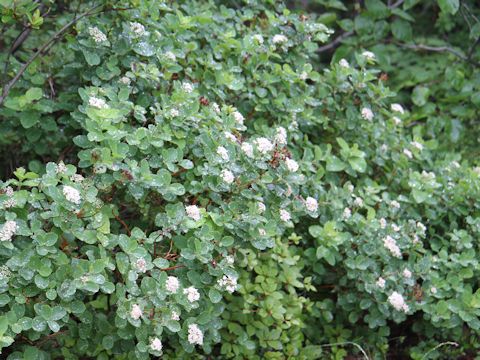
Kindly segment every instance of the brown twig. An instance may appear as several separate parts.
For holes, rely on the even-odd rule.
[[[103,5],[97,5],[73,19],[56,32],[53,37],[46,42],[43,46],[39,48],[35,54],[23,65],[15,76],[6,84],[0,97],[0,104],[1,106],[8,95],[11,89],[15,84],[21,77],[26,70],[40,54],[51,45],[60,39],[63,34],[67,30],[73,25],[83,18],[92,15],[96,9]]]
[[[131,236],[131,232],[129,227],[128,226],[119,216],[114,214],[115,219],[120,222],[127,232],[128,236]]]
[[[169,267],[161,269],[159,270],[164,271],[174,270],[176,269],[185,267],[185,265],[177,265],[175,266]]]

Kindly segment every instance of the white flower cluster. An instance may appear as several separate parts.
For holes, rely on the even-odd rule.
[[[397,103],[393,103],[392,105],[391,103],[391,110],[395,112],[397,112],[401,114],[404,114],[404,110],[402,106],[403,105],[401,105]]]
[[[381,277],[379,277],[376,282],[376,285],[380,288],[385,288],[386,280]]]
[[[406,268],[407,269],[404,269],[403,273],[402,273],[405,278],[410,279],[412,276],[412,274],[410,270]]]
[[[176,311],[172,311],[171,314],[171,320],[178,321],[180,320],[180,316],[179,315]]]
[[[220,175],[222,179],[225,183],[229,184],[233,183],[233,182],[235,178],[233,174],[230,170],[225,169],[223,170],[222,170]]]
[[[297,171],[299,167],[298,163],[294,160],[290,158],[287,157],[285,160],[285,162],[287,169],[291,172],[295,172]]]
[[[1,230],[0,231],[0,241],[11,241],[12,238],[15,234],[18,228],[17,224],[15,221],[9,220],[4,223],[4,224]]]
[[[96,108],[100,109],[104,109],[109,107],[108,106],[104,100],[100,98],[94,97],[93,96],[89,98],[89,105]]]
[[[381,229],[385,229],[387,226],[387,222],[385,218],[381,218],[379,221],[380,223],[380,227]]]
[[[416,225],[417,228],[421,234],[425,234],[426,230],[426,226],[421,222],[417,222]]]
[[[224,134],[225,137],[229,140],[233,142],[236,142],[237,140],[237,138],[231,133],[227,131],[225,131]]]
[[[10,270],[6,265],[2,265],[1,267],[0,265],[0,279],[7,279],[11,276],[11,272]]]
[[[227,292],[232,293],[237,289],[237,279],[233,277],[228,275],[224,275],[221,279],[218,279],[217,283],[220,287],[225,289]]]
[[[262,228],[259,229],[259,234],[262,236],[266,236],[266,230]]]
[[[203,345],[203,333],[199,328],[197,324],[192,324],[188,325],[188,342],[193,345],[197,344],[199,345]]]
[[[393,231],[395,232],[399,232],[400,231],[400,227],[396,224],[394,223],[393,222],[391,226]]]
[[[167,51],[167,52],[163,54],[164,58],[165,58],[173,62],[177,61],[176,60],[176,56],[173,52],[169,51]]]
[[[80,174],[73,174],[70,178],[71,181],[76,183],[80,183],[86,179]]]
[[[232,265],[233,265],[235,260],[233,255],[228,255],[224,257],[226,264],[231,266]]]
[[[354,204],[357,207],[363,207],[364,203],[363,199],[360,197],[355,197]]]
[[[222,111],[221,110],[218,104],[219,103],[213,103],[212,106],[213,111],[218,114]]]
[[[415,148],[420,151],[422,151],[424,146],[420,143],[416,141],[413,141],[409,143]]]
[[[384,240],[384,246],[389,250],[392,255],[398,258],[400,258],[402,257],[400,249],[397,244],[395,239],[388,235],[387,235]]]
[[[197,289],[196,288],[191,286],[192,287],[185,288],[183,291],[183,292],[187,297],[188,301],[192,303],[199,300],[200,299],[200,295]]]
[[[89,34],[96,43],[101,43],[107,41],[107,38],[105,34],[100,30],[96,27],[89,27],[88,31],[89,33]]]
[[[255,140],[254,139],[255,146],[256,144],[257,149],[260,153],[265,154],[273,150],[274,149],[274,145],[271,141],[264,137],[260,137]]]
[[[147,270],[147,264],[145,259],[143,258],[139,258],[138,260],[137,258],[135,265],[138,271],[142,273],[145,273]]]
[[[312,197],[307,197],[305,201],[305,206],[309,212],[316,212],[318,209],[318,203],[316,199]]]
[[[179,288],[179,281],[177,277],[173,276],[168,276],[165,285],[167,291],[173,294],[177,292]]]
[[[119,81],[122,84],[127,85],[127,86],[131,84],[131,79],[129,77],[125,76],[124,76],[120,78]]]
[[[288,40],[288,39],[285,35],[281,34],[277,34],[273,36],[272,41],[275,44],[282,44],[287,42]]]
[[[137,36],[141,36],[145,34],[145,27],[141,24],[137,22],[131,22],[130,24],[130,28],[133,33]]]
[[[283,127],[278,127],[276,130],[275,141],[277,144],[282,145],[286,145],[287,143],[287,132],[285,128]]]
[[[70,186],[66,185],[64,186],[63,187],[63,193],[65,197],[68,201],[78,205],[81,203],[81,199],[80,192],[76,189]]]
[[[244,116],[238,111],[234,111],[232,114],[232,115],[234,119],[238,124],[243,125],[244,121]]]
[[[279,212],[280,214],[280,218],[283,222],[287,222],[291,220],[291,216],[289,212],[287,210],[283,209],[282,208]]]
[[[57,174],[61,174],[66,172],[67,170],[67,168],[64,162],[62,161],[61,161],[56,165],[56,169],[55,169]]]
[[[350,66],[347,60],[342,58],[339,62],[339,65],[344,68],[349,68]]]
[[[399,125],[403,122],[402,121],[399,117],[395,116],[393,116],[392,119],[395,125]]]
[[[2,203],[3,207],[7,209],[10,208],[14,207],[16,204],[16,202],[14,198],[13,199],[14,192],[12,187],[8,186],[4,189],[4,193],[8,198]]]
[[[398,201],[394,200],[390,202],[390,207],[394,209],[400,209],[400,203]]]
[[[170,113],[171,118],[172,117],[176,117],[179,116],[179,112],[178,109],[174,108],[172,108],[169,113]]]
[[[402,295],[395,291],[388,297],[388,299],[389,303],[398,311],[408,312],[409,308],[404,299]]]
[[[361,110],[361,115],[363,119],[370,121],[373,119],[374,115],[371,109],[366,107]]]
[[[229,156],[228,152],[226,148],[222,146],[219,146],[217,149],[216,153],[225,161],[227,161],[229,160]]]
[[[403,151],[404,155],[408,157],[410,159],[414,158],[413,157],[413,155],[411,151],[407,149],[404,149]]]
[[[263,202],[259,202],[257,205],[257,206],[259,213],[261,213],[265,212],[266,208],[265,204]]]
[[[142,310],[138,304],[133,304],[131,310],[130,315],[132,319],[137,320],[143,315],[143,314]]]
[[[373,52],[369,51],[365,51],[361,54],[368,60],[371,61],[375,60],[375,54]]]
[[[252,38],[259,44],[260,44],[260,45],[264,43],[264,41],[263,36],[259,34],[254,34]]]
[[[161,340],[156,337],[152,339],[150,345],[151,350],[156,351],[161,351],[162,349],[162,344]]]
[[[252,158],[254,157],[253,151],[253,147],[250,143],[246,142],[243,142],[241,146],[241,150],[244,152],[247,157]]]
[[[193,92],[194,88],[192,84],[188,82],[184,82],[183,84],[182,82],[182,87],[183,91],[186,91],[184,92],[189,93]]]
[[[195,205],[189,205],[191,206],[186,206],[185,209],[188,217],[192,218],[195,222],[196,221],[200,220],[201,215],[200,214],[200,209]]]
[[[352,214],[351,209],[347,207],[348,208],[345,208],[342,215],[343,219],[347,220],[348,219],[350,218]]]

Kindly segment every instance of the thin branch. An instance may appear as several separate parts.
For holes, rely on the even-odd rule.
[[[37,57],[46,49],[52,44],[59,40],[66,30],[83,18],[92,15],[94,11],[103,5],[97,5],[72,20],[55,33],[53,37],[46,42],[21,68],[15,76],[6,84],[0,97],[0,104],[1,106],[8,95],[11,89],[15,84],[21,77],[26,70]]]
[[[330,43],[326,45],[322,46],[317,49],[317,53],[322,53],[330,50],[338,46],[344,39],[349,37],[353,35],[355,31],[351,30],[349,31],[344,33],[340,35],[336,38]],[[398,7],[402,4],[403,4],[404,0],[398,0],[398,1],[393,4],[393,5],[389,6],[389,9],[392,10]]]
[[[421,44],[408,44],[398,43],[399,46],[416,51],[421,51],[421,50],[433,52],[448,52],[465,61],[473,64],[477,66],[480,66],[480,64],[476,62],[471,60],[469,56],[467,56],[451,47],[447,46],[441,46],[437,47]],[[473,46],[471,50],[473,53]]]

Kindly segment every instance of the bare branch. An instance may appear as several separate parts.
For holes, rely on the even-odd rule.
[[[441,46],[437,47],[421,44],[409,44],[397,43],[399,46],[416,51],[420,51],[441,52],[448,52],[463,60],[478,66],[480,65],[476,62],[471,60],[470,57],[465,55],[459,51],[449,46]]]
[[[88,16],[92,15],[96,9],[97,9],[102,5],[98,5],[81,14],[73,19],[54,34],[54,36],[50,39],[40,48],[37,51],[21,68],[15,76],[6,84],[0,97],[0,104],[1,106],[8,95],[11,89],[20,78],[32,62],[46,49],[52,44],[59,40],[66,30],[67,30],[81,19]]]

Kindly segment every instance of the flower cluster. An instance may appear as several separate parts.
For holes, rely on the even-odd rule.
[[[197,301],[200,299],[200,295],[197,289],[196,288],[191,286],[192,287],[185,288],[183,291],[184,295],[188,296],[187,297],[188,301],[192,303]]]
[[[105,34],[100,30],[96,27],[89,27],[88,31],[89,33],[89,34],[96,43],[101,43],[107,41],[107,38]]]
[[[65,197],[68,201],[78,205],[81,203],[81,196],[79,191],[71,186],[66,185],[64,186],[63,187],[63,193]]]
[[[203,345],[203,333],[199,328],[197,324],[192,324],[188,325],[188,342],[193,345]]]
[[[409,308],[401,294],[395,291],[388,297],[388,299],[389,303],[398,311],[408,312]]]
[[[384,238],[384,246],[389,250],[392,255],[398,258],[400,258],[402,257],[400,249],[397,244],[395,239],[388,235]]]
[[[221,279],[218,279],[217,283],[220,287],[225,289],[227,292],[232,293],[237,289],[237,279],[234,277],[228,275],[224,275]]]
[[[11,220],[7,221],[6,221],[0,231],[0,241],[11,241],[12,238],[15,234],[18,228],[18,226],[16,222]]]

